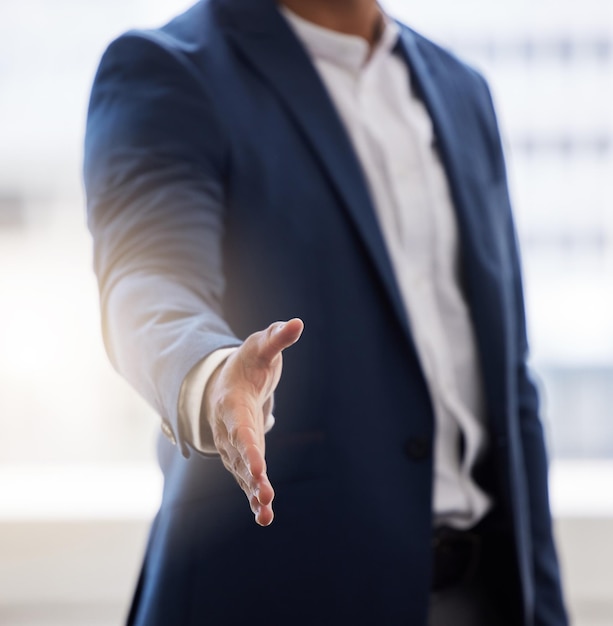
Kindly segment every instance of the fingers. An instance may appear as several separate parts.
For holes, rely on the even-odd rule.
[[[241,423],[233,430],[228,434],[228,440],[231,446],[235,449],[251,477],[257,479],[266,473],[266,464],[262,450],[263,446],[250,423]]]
[[[272,410],[272,395],[281,375],[282,366],[281,353],[300,339],[304,326],[302,320],[295,318],[285,322],[276,322],[263,331],[252,334],[236,352],[230,356],[206,387],[205,398],[208,418],[215,444],[225,466],[234,477],[246,495],[257,523],[264,526],[269,525],[274,517],[272,506],[274,491],[266,473],[264,426],[265,418]]]
[[[265,526],[269,525],[273,519],[272,503],[274,496],[274,491],[266,473],[263,436],[258,435],[252,425],[253,421],[253,411],[246,406],[236,406],[225,414],[225,422],[219,423],[216,429],[216,445],[226,469],[232,474],[248,499],[252,511],[258,524]]]

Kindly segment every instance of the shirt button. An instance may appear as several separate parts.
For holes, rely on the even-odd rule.
[[[422,461],[426,459],[430,456],[431,449],[430,440],[426,438],[418,437],[411,437],[406,442],[404,448],[405,452],[410,459],[416,461]]]
[[[167,439],[174,445],[176,445],[176,439],[170,426],[168,422],[164,421],[163,421],[161,425],[161,428],[162,432]]]

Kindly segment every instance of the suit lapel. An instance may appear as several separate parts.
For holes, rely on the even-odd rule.
[[[494,231],[490,207],[484,205],[480,197],[476,197],[475,192],[487,192],[486,185],[493,181],[479,181],[475,190],[475,178],[470,171],[477,162],[486,158],[479,154],[480,129],[476,127],[475,103],[471,100],[467,103],[465,93],[467,89],[465,75],[460,75],[460,85],[454,85],[457,79],[453,72],[438,71],[426,61],[418,48],[415,36],[403,26],[400,43],[401,51],[410,69],[413,86],[422,99],[432,119],[437,144],[451,190],[466,254],[475,256],[484,269],[496,274],[498,270],[499,251],[496,239],[491,236]]]
[[[217,7],[228,35],[245,60],[269,85],[281,100],[320,162],[324,173],[331,181],[344,209],[374,265],[380,277],[406,335],[411,338],[405,309],[361,167],[346,131],[322,81],[307,54],[271,0],[217,0]]]
[[[305,51],[271,0],[213,0],[221,23],[237,50],[278,96],[304,136],[334,187],[345,211],[380,277],[408,340],[412,342],[407,316],[362,170],[343,124],[317,72]],[[499,270],[494,233],[482,200],[473,196],[473,187],[467,178],[457,121],[451,121],[446,82],[452,79],[448,76],[436,76],[418,48],[414,35],[403,26],[399,48],[410,68],[412,81],[422,97],[432,119],[440,153],[452,193],[462,242],[464,275],[482,360],[488,400],[496,399],[496,405],[504,398],[504,381],[495,373],[503,371],[499,359],[505,355],[504,328],[492,328],[492,319],[504,320],[499,283]],[[498,309],[496,317],[492,316],[492,305]]]
[[[436,76],[419,49],[414,34],[403,26],[400,45],[401,50],[411,70],[411,78],[431,117],[439,151],[447,176],[454,203],[460,235],[462,255],[462,271],[479,349],[488,405],[493,415],[500,415],[506,405],[507,392],[505,375],[506,339],[506,309],[502,287],[501,243],[497,236],[497,229],[493,223],[492,208],[489,204],[488,193],[494,181],[477,180],[470,170],[474,162],[488,157],[471,154],[470,150],[478,149],[480,137],[474,116],[474,105],[472,101],[459,112],[463,104],[460,100],[461,90],[450,89],[454,77],[440,74]],[[464,143],[469,146],[469,153],[463,152]]]

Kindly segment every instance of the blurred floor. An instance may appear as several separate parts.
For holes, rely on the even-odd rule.
[[[0,472],[0,492],[3,496],[0,506],[0,626],[122,626],[138,573],[150,523],[159,499],[162,479],[154,466],[126,468],[47,468],[44,472],[29,470]],[[613,464],[557,464],[552,473],[552,504],[557,515],[555,531],[557,536],[563,575],[573,626],[612,626],[613,619],[613,498],[608,496],[613,479]]]
[[[145,543],[148,526],[147,521],[97,522],[84,520],[76,523],[0,523],[0,625],[5,626],[122,626]],[[613,518],[594,519],[568,518],[558,520],[556,526],[573,626],[612,626],[613,616]]]
[[[123,605],[85,605],[81,606],[67,605],[56,605],[58,606],[22,607],[12,607],[8,609],[0,609],[0,623],[4,626],[118,626],[123,623],[123,617],[124,609]]]

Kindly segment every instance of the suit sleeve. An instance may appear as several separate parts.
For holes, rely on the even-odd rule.
[[[112,364],[161,416],[165,433],[171,441],[177,441],[184,456],[189,456],[184,430],[178,417],[178,400],[183,381],[192,368],[214,350],[240,344],[223,318],[222,305],[223,293],[222,242],[224,231],[224,179],[228,148],[227,137],[215,115],[199,75],[180,53],[148,34],[132,32],[111,43],[101,61],[92,89],[85,136],[84,179],[88,212],[88,223],[94,242],[94,267],[99,287],[104,342]]]
[[[520,253],[506,181],[504,153],[491,94],[484,80],[481,78],[485,91],[487,122],[493,144],[492,153],[498,162],[497,170],[505,177],[506,232],[511,259],[515,307],[516,348],[514,352],[517,356],[516,368],[517,396],[526,483],[528,490],[533,557],[532,561],[535,585],[535,609],[534,626],[567,626],[568,620],[563,599],[559,565],[554,541],[549,500],[548,475],[548,456],[539,407],[539,395],[528,366],[529,348],[527,334]]]

